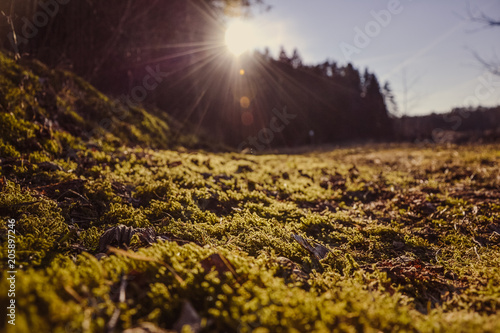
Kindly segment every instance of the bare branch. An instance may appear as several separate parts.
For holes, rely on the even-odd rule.
[[[14,0],[13,2],[12,0],[10,9],[10,13],[11,14],[7,15],[3,12],[0,13],[6,18],[8,23],[10,26],[12,34],[13,42],[15,46],[15,51],[14,49],[15,55],[15,59],[17,62],[20,58],[20,53],[19,55],[17,36],[14,25],[13,21],[14,13]]]
[[[473,52],[473,54],[477,61],[487,70],[491,73],[495,75],[500,76],[500,61],[496,60],[491,62],[487,61],[476,53],[477,52]]]
[[[470,21],[482,24],[484,28],[500,27],[500,19],[495,19],[487,15],[482,11],[476,8],[473,10],[471,7],[470,2],[466,2],[468,17]],[[472,54],[481,65],[488,71],[496,76],[500,76],[500,60],[496,57],[496,59],[489,61],[486,60],[477,53],[473,51]]]
[[[467,8],[468,18],[470,21],[483,24],[486,27],[499,27],[500,25],[500,19],[495,19],[485,14],[481,11],[476,11],[476,13],[475,14],[471,8],[469,1],[468,3],[467,1]]]

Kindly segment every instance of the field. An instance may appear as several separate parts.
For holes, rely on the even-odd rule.
[[[182,331],[205,332],[500,332],[500,146],[364,146],[298,154],[248,155],[233,153],[212,153],[188,149],[164,150],[89,145],[73,156],[58,159],[36,152],[2,160],[0,175],[1,256],[3,265],[7,262],[7,221],[14,218],[16,230],[16,331],[63,332],[111,331],[140,332]],[[9,290],[9,283],[2,272],[1,290]],[[4,291],[0,296],[1,307],[9,305]],[[13,328],[2,317],[1,330]]]

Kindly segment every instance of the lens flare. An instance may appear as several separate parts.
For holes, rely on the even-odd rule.
[[[241,96],[240,102],[240,106],[244,109],[248,109],[250,105],[250,99],[248,97],[244,96],[242,98]]]

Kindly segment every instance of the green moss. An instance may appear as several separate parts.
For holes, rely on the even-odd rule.
[[[145,227],[149,225],[149,222],[144,215],[142,211],[134,208],[129,205],[125,205],[120,203],[111,203],[109,210],[104,214],[100,220],[100,224],[111,225],[115,225],[122,224],[127,226],[136,227]]]
[[[24,191],[17,185],[11,182],[7,181],[1,192],[0,209],[3,213],[4,223],[9,219],[15,219],[16,231],[16,254],[18,264],[23,265],[35,266],[40,265],[42,261],[49,252],[55,250],[59,247],[58,240],[69,231],[60,210],[54,202],[45,198],[36,198],[28,191]],[[1,255],[5,256],[7,252],[6,249],[7,244],[3,242]]]
[[[0,258],[5,266],[7,220],[16,220],[17,310],[16,330],[27,331],[35,327],[42,332],[106,332],[113,316],[117,318],[115,332],[142,326],[152,330],[171,330],[188,302],[196,310],[205,332],[380,332],[456,332],[499,331],[500,275],[498,223],[500,218],[498,164],[498,145],[462,147],[366,146],[309,154],[252,156],[228,153],[160,149],[200,138],[175,137],[176,124],[158,110],[130,108],[105,96],[72,74],[51,69],[29,61],[17,64],[0,52],[0,152],[2,156],[0,170]],[[96,260],[100,237],[110,228],[120,224],[134,228],[147,227],[155,231],[156,243],[150,246],[135,233],[128,252],[110,252]],[[325,258],[318,258],[311,246],[327,250]],[[9,284],[2,273],[0,289],[5,291]],[[0,306],[7,306],[6,293],[0,295]],[[120,287],[124,291],[125,301],[119,301]],[[99,123],[106,117],[109,126]],[[291,235],[300,235],[308,244]]]
[[[191,147],[197,144],[190,136],[173,135],[174,130],[179,131],[178,124],[165,114],[157,110],[147,111],[141,107],[130,107],[101,93],[88,83],[72,73],[50,69],[39,62],[23,60],[18,64],[0,51],[0,131],[3,141],[21,151],[44,150],[54,155],[59,155],[67,148],[75,149],[76,138],[102,140],[104,145],[115,147],[125,144],[129,146],[140,145],[158,148],[163,148],[184,145]],[[48,121],[57,121],[56,125],[48,123]],[[31,121],[37,120],[38,125]]]
[[[461,193],[426,195],[426,185],[390,174],[394,196],[376,188],[389,185],[367,185],[366,179],[378,173],[367,166],[343,190],[317,186],[330,158],[348,178],[349,165],[363,163],[366,154],[343,156],[341,151],[315,156],[278,156],[242,157],[232,154],[197,154],[124,148],[103,148],[83,149],[78,156],[92,171],[77,167],[78,163],[62,160],[52,161],[67,170],[81,170],[79,178],[70,178],[82,187],[71,187],[72,192],[56,192],[57,201],[37,196],[9,182],[4,185],[6,217],[15,216],[26,237],[20,238],[20,254],[23,258],[22,295],[19,310],[26,326],[36,324],[54,330],[87,327],[92,331],[104,330],[115,310],[121,312],[116,329],[123,330],[147,322],[156,327],[171,329],[186,300],[192,304],[209,331],[288,331],[292,328],[302,331],[403,331],[420,332],[465,330],[473,332],[480,327],[495,331],[499,296],[498,247],[489,232],[500,212],[492,203],[478,201],[468,194],[497,180],[490,178],[468,184],[470,191],[464,199]],[[169,241],[123,255],[111,255],[98,261],[86,253],[73,262],[79,246],[95,254],[101,236],[107,228],[119,224],[135,227],[153,226],[156,234]],[[320,261],[293,238],[292,234],[302,235],[313,244],[321,244],[330,250]],[[32,152],[27,159],[35,166],[48,160],[49,152]],[[372,193],[371,199],[344,200],[354,189]],[[126,302],[119,303],[116,296],[122,279],[126,279]],[[297,178],[305,178],[312,195],[291,185]],[[419,150],[429,164],[435,163],[434,154]],[[131,248],[146,246],[137,235],[131,241]],[[281,266],[278,256],[288,258],[294,269]],[[480,247],[477,242],[485,238],[489,247]],[[400,152],[380,155],[390,160]],[[28,251],[39,253],[38,257],[24,257]],[[245,172],[235,173],[242,165],[248,166]],[[65,253],[65,257],[54,257],[56,252]],[[217,253],[227,261],[211,256]],[[296,278],[304,273],[306,281]],[[68,223],[77,234],[69,232]],[[397,160],[406,167],[400,155]],[[48,286],[47,281],[59,281]]]
[[[0,156],[4,157],[5,158],[13,158],[15,159],[20,157],[20,155],[19,151],[17,151],[15,147],[10,144],[6,143],[3,142],[3,139],[0,138]]]
[[[36,137],[35,133],[40,130],[39,126],[27,121],[22,119],[18,119],[14,114],[10,113],[4,113],[0,112],[0,133],[2,133],[2,139],[6,142],[11,144],[18,149],[25,151],[26,149],[34,147],[32,139]]]

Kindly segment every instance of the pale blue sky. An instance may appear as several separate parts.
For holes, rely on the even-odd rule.
[[[307,64],[314,64],[329,59],[343,65],[348,62],[340,46],[350,44],[355,47],[356,26],[366,32],[367,25],[372,29],[369,44],[360,46],[350,59],[354,65],[362,70],[366,67],[375,72],[381,81],[389,81],[396,95],[400,111],[409,115],[448,111],[453,107],[474,104],[479,100],[482,105],[500,105],[500,77],[489,77],[475,59],[472,50],[491,60],[496,55],[500,59],[500,27],[484,29],[479,25],[467,20],[467,2],[463,0],[401,0],[399,6],[395,7],[386,26],[370,26],[369,21],[375,21],[371,11],[378,12],[389,9],[390,0],[266,0],[274,8],[268,13],[256,13],[250,22],[258,28],[259,49],[268,46],[275,57],[282,44],[290,55],[295,46]],[[472,9],[480,9],[496,19],[500,19],[500,0],[469,0]],[[405,108],[404,85],[405,77],[408,88]]]

